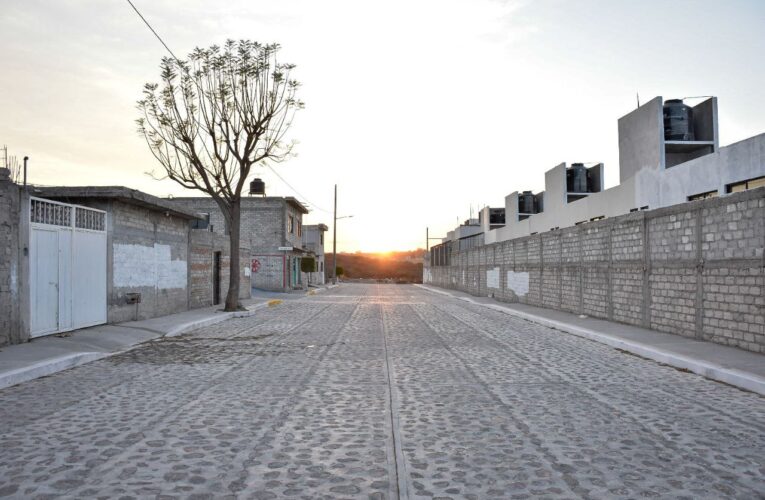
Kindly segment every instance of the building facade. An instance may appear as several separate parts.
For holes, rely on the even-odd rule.
[[[471,221],[449,233],[444,241],[457,241],[468,236],[483,234],[483,244],[489,244],[599,220],[638,211],[666,207],[705,197],[720,196],[765,184],[765,133],[724,147],[719,146],[717,98],[710,97],[687,109],[688,134],[682,137],[672,134],[673,118],[670,110],[677,100],[664,101],[662,97],[656,97],[618,120],[620,184],[608,189],[604,189],[605,169],[603,164],[562,163],[545,173],[545,190],[541,192],[515,191],[506,196],[504,207],[487,207],[482,210],[478,221]],[[503,223],[497,224],[499,212],[503,212]]]
[[[308,214],[308,209],[294,197],[249,196],[241,199],[241,243],[250,249],[249,259],[252,272],[251,281],[254,288],[276,291],[289,291],[306,287],[301,270],[301,259],[309,253],[303,246],[303,215]],[[172,205],[198,214],[208,222],[208,227],[211,232],[221,235],[228,235],[228,230],[223,214],[215,201],[208,197],[185,197],[168,200]]]
[[[10,223],[0,225],[0,239],[11,250],[0,268],[0,311],[7,314],[8,324],[2,324],[1,344],[25,342],[34,337],[102,324],[151,318],[215,304],[214,296],[225,295],[228,279],[228,268],[224,266],[230,254],[227,240],[217,240],[208,232],[190,228],[198,216],[150,195],[123,187],[21,187],[0,176],[0,205],[9,210],[0,210]],[[250,298],[249,273],[249,250],[245,248],[241,279],[240,299]]]
[[[516,191],[505,197],[505,207],[482,209],[478,220],[469,220],[454,230],[425,256],[423,282],[502,300],[567,311],[733,346],[756,352],[765,352],[765,180],[765,133],[724,147],[718,147],[717,100],[709,97],[692,108],[677,100],[664,101],[659,96],[618,120],[621,184],[604,190],[604,164],[561,164],[546,172],[544,192]]]
[[[315,260],[315,272],[303,273],[303,279],[309,285],[325,285],[325,270],[325,233],[329,228],[324,224],[317,224],[315,225],[307,225],[303,227],[303,247],[310,252]]]

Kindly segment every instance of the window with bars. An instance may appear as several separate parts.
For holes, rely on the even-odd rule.
[[[75,212],[75,227],[77,228],[96,231],[105,231],[105,213],[95,211],[80,207],[76,207]]]
[[[30,222],[65,227],[96,231],[105,231],[106,227],[106,215],[104,212],[83,207],[64,204],[36,198],[31,198],[30,203]]]
[[[73,207],[66,205],[59,204],[32,198],[30,206],[30,222],[60,226],[70,227],[72,223],[71,218],[71,211]]]

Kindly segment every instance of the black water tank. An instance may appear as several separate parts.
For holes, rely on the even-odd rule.
[[[250,195],[261,195],[265,196],[265,183],[259,178],[255,178],[250,184]]]
[[[535,198],[531,191],[523,191],[519,196],[519,205],[518,212],[524,214],[532,214],[536,213],[535,206]]]
[[[582,163],[574,163],[567,171],[567,191],[570,193],[584,193],[588,192],[588,184],[587,180],[588,176],[588,171]]]
[[[672,99],[665,102],[663,108],[664,136],[665,140],[690,141],[694,141],[693,122],[693,109],[689,106],[684,104],[681,99]]]

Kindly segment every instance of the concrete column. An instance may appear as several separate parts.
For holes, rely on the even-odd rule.
[[[584,260],[583,237],[583,227],[581,224],[577,231],[578,247],[579,261],[578,265],[579,301],[579,313],[584,315]]]
[[[695,313],[695,337],[698,339],[703,339],[703,284],[704,262],[702,252],[702,209],[698,208],[695,212],[695,236],[696,278]]]
[[[613,251],[613,226],[609,223],[608,230],[608,240],[607,269],[606,275],[607,289],[607,317],[609,321],[613,321],[613,275],[612,277],[613,267],[612,257]]]
[[[642,326],[645,328],[650,328],[651,318],[651,294],[650,281],[651,269],[650,244],[649,219],[643,212],[642,223],[642,258],[643,262],[642,275]]]

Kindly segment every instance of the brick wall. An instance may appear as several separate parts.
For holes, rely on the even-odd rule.
[[[765,188],[714,199],[703,200],[655,210],[635,213],[459,252],[452,246],[449,266],[432,266],[424,271],[426,282],[500,300],[564,310],[765,353]],[[499,288],[487,287],[496,267],[500,273]]]
[[[230,244],[227,236],[204,230],[191,230],[190,245],[189,298],[189,308],[207,307],[213,305],[213,274],[214,252],[221,252],[220,275],[220,304],[224,304],[229,285],[230,269]],[[251,289],[250,276],[245,273],[244,269],[250,265],[250,250],[245,247],[240,247],[240,288],[239,299],[251,298]]]

